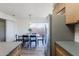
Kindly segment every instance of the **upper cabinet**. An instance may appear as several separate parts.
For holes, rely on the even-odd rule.
[[[65,4],[63,3],[56,3],[58,4],[54,4],[54,14],[58,14],[59,13],[65,8]]]
[[[59,8],[58,9],[62,9],[58,11],[60,12],[57,13],[56,10],[57,8],[55,7],[54,8],[53,12],[55,13],[52,13],[58,15],[56,14],[60,13],[64,10],[65,12],[64,11],[65,19],[65,23],[68,24],[75,24],[79,22],[79,4],[77,3],[63,3],[65,4],[61,4],[61,6],[64,5],[64,7],[63,8],[65,9],[63,9]],[[57,3],[56,6],[58,5]],[[60,5],[59,4],[59,6],[60,6]]]
[[[65,4],[66,8],[65,9],[66,20],[66,24],[73,24],[78,23],[79,17],[79,4],[75,3],[68,3],[70,4]]]

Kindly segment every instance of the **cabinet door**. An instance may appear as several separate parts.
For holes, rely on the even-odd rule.
[[[65,8],[65,4],[63,3],[57,3],[54,7],[54,11],[53,9],[54,13],[54,14],[58,14],[59,13]]]
[[[77,23],[77,22],[79,19],[79,4],[77,3],[68,3],[64,5],[66,6],[65,10],[66,20],[66,24],[73,24]]]
[[[72,56],[69,52],[64,49],[56,43],[55,44],[55,56]]]

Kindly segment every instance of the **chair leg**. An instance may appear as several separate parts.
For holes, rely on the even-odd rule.
[[[37,42],[39,46],[39,39]]]
[[[29,47],[31,48],[31,42],[28,43],[30,43]]]
[[[37,41],[35,41],[35,47],[37,47]]]
[[[23,42],[22,46],[24,47],[25,46],[25,42]]]
[[[42,40],[42,44],[44,45],[44,40]]]
[[[22,46],[24,49],[24,43],[23,41]]]

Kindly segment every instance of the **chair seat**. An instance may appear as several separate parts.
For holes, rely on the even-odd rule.
[[[36,42],[36,40],[31,40],[31,42]]]
[[[22,39],[16,39],[16,41],[22,41]]]

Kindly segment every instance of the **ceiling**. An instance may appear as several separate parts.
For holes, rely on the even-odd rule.
[[[53,5],[52,3],[0,3],[0,11],[1,11],[9,15],[11,15],[15,17],[16,18],[21,19],[19,18],[23,19],[27,18],[30,13],[32,15],[30,16],[37,17],[45,17],[49,14],[52,13],[52,9]]]

